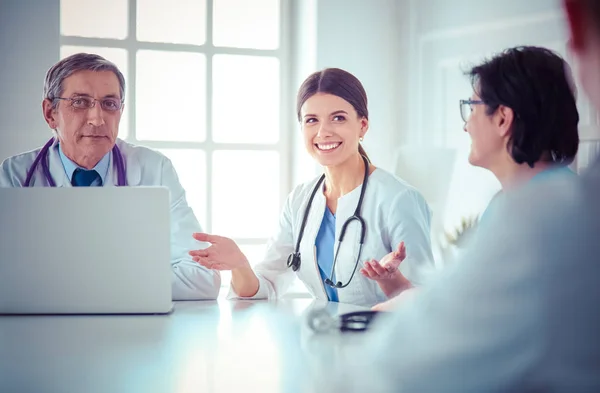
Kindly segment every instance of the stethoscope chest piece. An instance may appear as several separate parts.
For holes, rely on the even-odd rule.
[[[321,333],[330,333],[336,331],[344,333],[347,332],[360,332],[367,331],[371,324],[381,312],[370,310],[359,311],[351,312],[335,316],[330,315],[325,309],[318,309],[316,310],[312,310],[308,315],[308,325],[314,332]]]
[[[288,267],[291,267],[294,272],[298,271],[300,267],[301,260],[300,253],[298,252],[293,252],[295,253],[291,253],[288,257],[287,264]]]

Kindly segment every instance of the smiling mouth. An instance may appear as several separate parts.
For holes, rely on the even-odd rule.
[[[317,143],[313,145],[320,151],[326,152],[330,152],[336,150],[340,145],[341,147],[342,142],[336,142],[332,143]]]

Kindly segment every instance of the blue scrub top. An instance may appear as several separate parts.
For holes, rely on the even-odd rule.
[[[323,219],[315,242],[318,266],[325,290],[330,301],[337,302],[339,301],[337,291],[337,289],[325,284],[325,280],[331,274],[334,257],[335,231],[336,223],[335,215],[326,207]],[[335,277],[331,277],[331,281],[335,282]]]

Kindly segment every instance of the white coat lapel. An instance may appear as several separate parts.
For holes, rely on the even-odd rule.
[[[336,239],[335,250],[337,251],[336,276],[336,280],[346,284],[350,279],[354,271],[360,247],[359,241],[360,241],[361,226],[357,220],[353,220],[347,225],[343,241],[340,247],[339,240],[343,226],[349,218],[354,215],[360,196],[360,187],[338,199],[338,204],[336,214]],[[354,275],[348,286],[338,291],[341,301],[342,297],[355,299],[364,295],[362,286],[360,284],[360,277],[357,278],[358,271],[362,266],[364,256],[361,254],[358,266]]]
[[[126,175],[127,186],[137,186],[141,185],[141,180],[142,164],[131,152],[128,145],[120,139],[117,140],[117,145],[123,158]],[[107,185],[113,186],[118,184],[118,172],[115,163],[115,158],[114,153],[111,152],[111,157],[107,179]],[[160,178],[162,174],[151,174],[156,178]]]
[[[65,171],[64,166],[60,157],[58,143],[58,139],[54,138],[56,139],[48,151],[48,160],[49,170],[52,177],[57,187],[70,187],[72,186]],[[43,177],[43,171],[41,171],[42,166],[40,162],[39,166]],[[46,179],[43,180],[44,184],[48,185]]]
[[[298,272],[298,276],[306,285],[316,298],[326,300],[327,296],[324,287],[320,274],[316,257],[316,252],[315,243],[325,211],[326,206],[326,202],[321,188],[315,195],[309,214],[300,246],[301,258],[302,258],[301,267]],[[306,201],[298,213],[299,221],[298,228],[300,227],[307,203],[313,188],[312,186],[306,197]]]

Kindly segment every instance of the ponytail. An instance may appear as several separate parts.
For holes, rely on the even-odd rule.
[[[360,155],[365,157],[370,164],[371,162],[371,161],[368,156],[366,152],[362,146],[363,145],[359,144],[358,149],[358,151]]]

